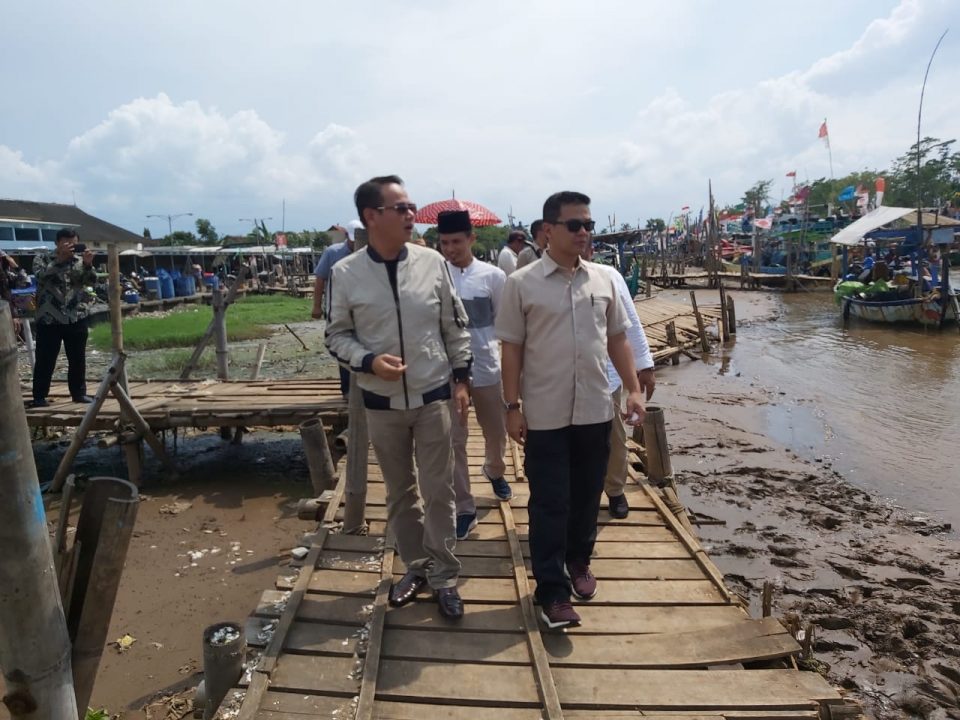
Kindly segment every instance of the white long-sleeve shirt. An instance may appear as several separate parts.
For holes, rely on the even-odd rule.
[[[472,370],[473,386],[485,387],[497,384],[501,379],[500,347],[494,331],[494,320],[499,309],[506,276],[502,270],[488,263],[475,259],[467,267],[462,269],[447,263],[454,287],[464,306],[468,317],[467,328],[470,334],[473,359]]]
[[[616,268],[608,265],[598,265],[613,278],[614,285],[626,309],[631,325],[626,331],[627,338],[633,352],[636,371],[654,367],[654,362],[645,333],[640,322],[633,299],[623,277]],[[622,385],[622,381],[613,364],[608,357],[607,364],[607,369],[609,388],[611,393],[615,391]]]

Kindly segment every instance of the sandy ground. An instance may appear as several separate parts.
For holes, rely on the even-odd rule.
[[[774,615],[798,615],[803,626],[815,624],[814,656],[830,680],[864,703],[869,715],[883,720],[905,718],[960,718],[960,596],[957,579],[960,545],[948,528],[871,498],[832,469],[827,459],[805,459],[768,439],[764,430],[771,414],[787,403],[777,390],[728,373],[721,356],[704,363],[684,360],[679,367],[661,369],[655,400],[665,411],[674,467],[684,503],[705,522],[699,536],[731,586],[758,616],[763,581],[775,584]],[[107,646],[94,694],[94,705],[126,718],[165,718],[164,705],[150,703],[197,683],[202,628],[227,618],[241,623],[288,563],[286,552],[308,527],[295,518],[295,500],[310,493],[306,467],[297,435],[260,431],[246,437],[239,447],[208,433],[181,441],[178,460],[182,468],[179,480],[146,486],[109,636],[110,641],[128,633],[137,640],[125,653]],[[119,451],[83,450],[76,471],[88,474],[124,474]],[[743,322],[761,322],[776,304],[763,294],[738,295],[738,313]],[[64,446],[56,442],[36,445],[40,476],[50,476]]]

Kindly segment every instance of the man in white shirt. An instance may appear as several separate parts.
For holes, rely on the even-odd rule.
[[[515,230],[510,232],[506,243],[499,253],[497,260],[498,267],[508,276],[514,272],[517,268],[518,257],[526,242],[526,234],[521,230]]]
[[[624,494],[627,472],[627,438],[626,429],[620,417],[622,383],[613,363],[607,358],[607,372],[611,397],[615,411],[610,437],[610,450],[604,482],[604,490],[608,500],[608,512],[614,519],[625,519],[629,513],[629,504]],[[632,324],[626,331],[627,339],[632,350],[639,383],[648,400],[652,397],[655,385],[654,363],[647,339],[636,310],[636,306],[624,279],[618,270],[613,266],[598,264],[611,278]],[[584,260],[592,261],[593,246],[591,241],[580,255]]]
[[[438,227],[440,250],[447,261],[455,289],[466,310],[473,358],[471,388],[472,404],[483,433],[485,446],[484,476],[491,482],[495,495],[503,501],[513,496],[510,487],[503,477],[505,466],[506,433],[502,394],[499,342],[495,336],[494,322],[507,276],[502,270],[474,258],[472,251],[475,238],[468,211],[447,211],[439,214]],[[454,422],[451,429],[455,465],[454,472],[454,487],[456,495],[457,539],[465,539],[477,525],[476,506],[471,490],[466,444],[468,437],[467,425]]]

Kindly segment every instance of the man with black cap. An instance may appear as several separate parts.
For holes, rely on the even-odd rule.
[[[506,432],[500,373],[500,349],[494,330],[494,321],[506,279],[504,271],[473,257],[472,250],[475,238],[468,211],[444,211],[438,215],[438,230],[440,250],[447,261],[454,285],[467,313],[473,360],[471,394],[477,420],[483,432],[485,447],[484,475],[491,483],[495,495],[503,501],[513,496],[510,487],[503,477],[505,466]],[[466,424],[453,423],[451,431],[454,453],[454,488],[456,493],[457,539],[465,539],[477,523],[476,503],[471,492],[467,452],[468,429]]]

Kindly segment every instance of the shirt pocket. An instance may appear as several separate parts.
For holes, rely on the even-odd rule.
[[[591,296],[591,302],[594,319],[600,329],[606,331],[608,313],[611,303],[616,300],[611,294],[602,292],[598,293],[594,292]]]

